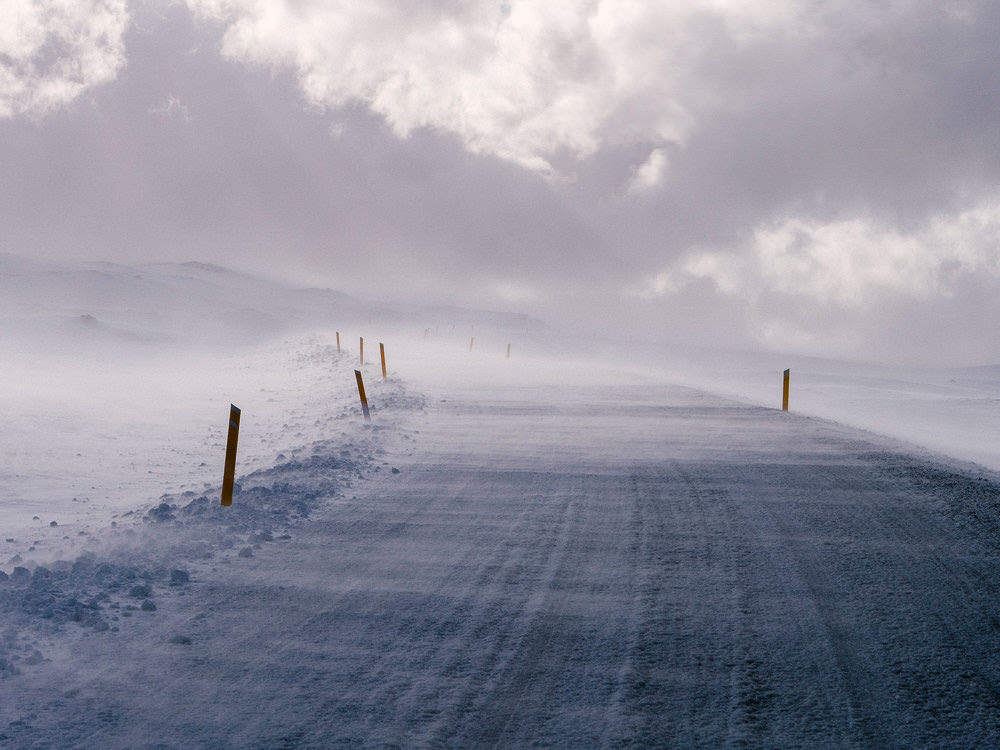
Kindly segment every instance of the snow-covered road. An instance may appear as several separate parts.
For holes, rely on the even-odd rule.
[[[0,681],[0,735],[9,747],[806,747],[1000,747],[1000,487],[989,477],[906,452],[900,445],[824,421],[737,403],[683,388],[623,381],[611,386],[550,384],[527,388],[421,386],[427,401],[398,396],[369,429],[352,421],[344,455],[335,443],[318,445],[299,463],[262,472],[243,488],[270,508],[293,496],[297,512],[254,516],[215,538],[207,529],[219,510],[176,507],[135,533],[150,550],[106,553],[120,579],[133,569],[149,584],[157,611],[111,609],[122,588],[96,604],[118,631],[63,625],[39,637],[44,660]],[[191,581],[167,585],[170,568],[185,568]],[[28,618],[14,635],[23,640],[35,621]],[[89,594],[101,588],[88,572]]]

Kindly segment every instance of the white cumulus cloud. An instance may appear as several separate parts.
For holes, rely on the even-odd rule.
[[[191,123],[193,120],[188,107],[182,102],[180,98],[174,95],[168,95],[166,99],[159,104],[148,108],[149,114],[167,118],[176,118],[186,123]]]
[[[685,259],[682,269],[689,277],[711,278],[722,293],[752,298],[764,292],[775,292],[848,308],[875,302],[886,293],[914,299],[928,299],[952,295],[961,278],[1000,279],[1000,199],[991,198],[963,211],[938,214],[916,230],[904,231],[888,227],[870,219],[853,218],[827,222],[793,218],[758,228],[746,253],[700,251]]]
[[[735,3],[729,0],[679,0],[669,3],[650,3],[639,0],[531,0],[405,3],[376,0],[336,0],[321,3],[284,0],[187,0],[197,16],[224,23],[223,53],[230,59],[257,66],[293,70],[308,102],[332,109],[360,101],[382,116],[400,137],[422,127],[457,134],[469,151],[493,155],[544,172],[560,153],[584,158],[608,143],[683,143],[695,123],[684,99],[686,75],[706,52],[698,31],[706,24],[733,41],[750,37],[765,28],[790,22],[800,4],[792,0]],[[639,179],[653,180],[659,156]]]
[[[42,114],[71,102],[88,88],[113,80],[125,63],[123,35],[129,20],[126,0],[0,0],[0,117],[9,118],[23,113]]]
[[[626,191],[632,195],[638,195],[654,189],[662,185],[664,180],[667,163],[666,151],[662,148],[657,148],[652,151],[645,162],[636,169]]]

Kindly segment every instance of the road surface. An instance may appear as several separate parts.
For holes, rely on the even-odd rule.
[[[258,542],[249,558],[223,543],[188,561],[192,582],[161,593],[156,613],[137,612],[114,633],[63,627],[46,640],[46,661],[0,682],[0,733],[12,747],[956,747],[1000,747],[1000,494],[994,478],[910,452],[881,438],[828,423],[675,387],[623,385],[607,388],[574,386],[431,393],[424,409],[405,413],[399,431],[387,430],[376,473],[287,522],[288,538]],[[267,487],[273,501],[299,480],[288,471]]]

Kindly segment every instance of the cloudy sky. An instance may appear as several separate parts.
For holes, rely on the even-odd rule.
[[[0,252],[43,257],[126,261],[200,259],[351,292],[520,310],[608,333],[855,356],[1000,360],[1000,5],[992,0],[460,0],[140,0],[0,0]]]

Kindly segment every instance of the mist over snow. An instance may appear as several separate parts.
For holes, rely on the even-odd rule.
[[[53,262],[4,256],[0,284],[7,305],[0,342],[7,353],[0,379],[0,740],[7,747],[161,747],[504,746],[699,745],[859,745],[988,746],[1000,730],[992,702],[998,648],[993,581],[1000,572],[1000,454],[991,438],[1000,426],[997,367],[949,369],[867,365],[827,359],[575,337],[523,316],[441,306],[381,307],[338,293],[305,289],[205,263],[126,264]],[[233,506],[218,504],[230,403],[242,408]],[[777,409],[781,367],[792,366],[792,412]],[[361,415],[354,370],[364,376],[372,421]],[[376,344],[387,347],[385,379]]]
[[[71,7],[45,0],[6,2],[0,41],[0,250],[22,256],[132,262],[197,260],[385,300],[455,303],[522,312],[605,335],[849,357],[984,364],[995,361],[998,288],[998,64],[994,49],[1000,10],[986,1],[912,2],[861,8],[850,2],[559,2],[383,3],[97,2]]]
[[[861,3],[844,0],[430,0],[426,2],[255,0],[0,0],[0,696],[0,747],[1000,747],[1000,337],[1000,55],[1000,4],[979,0]],[[232,506],[220,506],[227,442],[239,429]],[[785,371],[790,370],[790,409],[780,409]]]

